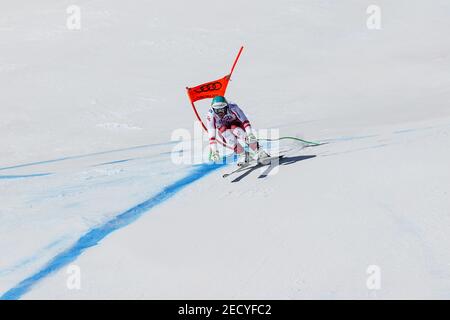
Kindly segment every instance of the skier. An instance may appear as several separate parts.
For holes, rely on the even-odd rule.
[[[215,96],[212,101],[207,114],[207,125],[210,147],[209,159],[213,161],[218,161],[220,157],[217,147],[216,136],[216,129],[223,138],[226,143],[238,156],[238,166],[241,166],[253,159],[260,161],[270,156],[259,146],[257,139],[253,133],[252,128],[249,121],[244,113],[237,104],[229,102],[222,96]],[[250,153],[245,151],[244,147],[240,144],[239,140],[244,141],[250,147]]]

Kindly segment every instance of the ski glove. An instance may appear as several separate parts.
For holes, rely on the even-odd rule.
[[[209,155],[209,160],[215,162],[216,162],[220,160],[220,155],[218,151],[214,151],[210,150]]]
[[[246,143],[248,144],[252,144],[257,142],[257,140],[256,136],[252,133],[251,133],[247,135],[246,139]]]

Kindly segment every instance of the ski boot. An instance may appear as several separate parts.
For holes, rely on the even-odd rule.
[[[248,152],[246,151],[245,151],[240,154],[239,154],[237,162],[237,166],[240,167],[247,165],[250,161],[250,157]]]
[[[269,163],[271,161],[267,159],[271,158],[270,157],[270,156],[266,151],[261,148],[260,147],[256,153],[255,158],[256,159],[258,163],[265,165]]]

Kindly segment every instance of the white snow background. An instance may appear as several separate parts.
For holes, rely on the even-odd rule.
[[[164,299],[260,299],[373,299],[450,298],[450,36],[450,3],[446,0],[382,0],[212,1],[76,0],[4,1],[0,6],[0,293],[2,299],[139,299],[143,298]],[[279,128],[281,136],[291,135],[328,144],[302,150],[280,165],[278,173],[259,179],[260,171],[252,172],[235,183],[221,177],[234,166],[178,165],[171,163],[172,131],[181,127],[193,131],[194,116],[184,88],[225,76],[241,44],[245,48],[226,93],[246,111],[255,129]],[[381,30],[371,30],[366,27],[368,5],[375,4],[381,8]],[[69,30],[66,24],[70,4],[81,8],[81,30]],[[69,265],[77,265],[81,271],[81,289],[72,291],[67,287]],[[380,269],[380,287],[376,291],[367,286],[369,266],[374,265]]]

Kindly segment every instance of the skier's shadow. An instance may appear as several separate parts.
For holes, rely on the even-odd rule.
[[[305,155],[301,156],[285,157],[278,159],[274,161],[269,165],[265,165],[259,164],[250,168],[249,168],[242,174],[230,182],[238,182],[247,176],[251,173],[256,170],[267,166],[267,167],[258,177],[259,179],[267,177],[273,169],[279,165],[288,165],[301,161],[309,159],[316,157],[316,155]]]

